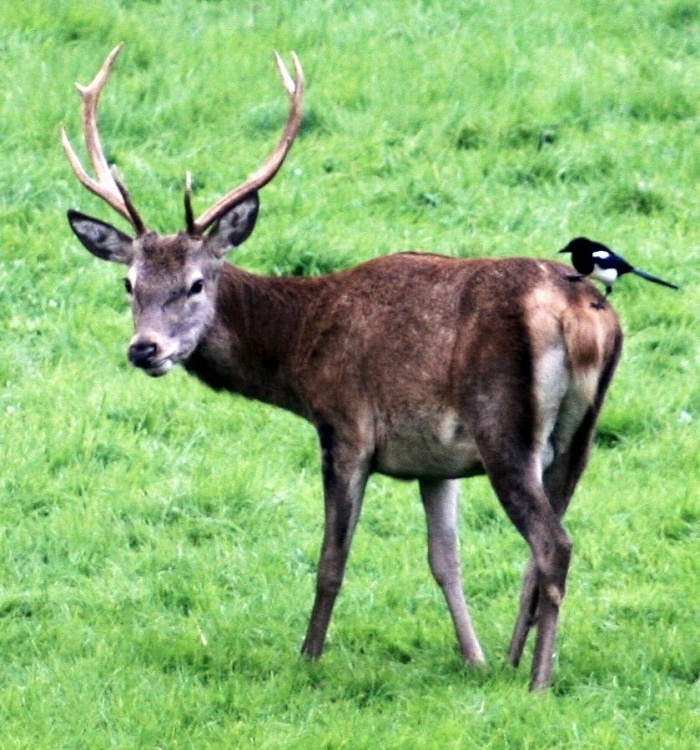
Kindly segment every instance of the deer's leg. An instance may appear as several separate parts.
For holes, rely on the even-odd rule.
[[[571,556],[571,543],[557,516],[548,504],[542,507],[540,499],[536,504],[535,518],[523,524],[524,535],[531,547],[532,558],[524,581],[519,621],[527,617],[528,630],[534,621],[537,631],[530,686],[532,690],[544,689],[550,685],[559,612],[565,593],[566,580]],[[512,644],[512,657],[520,644]]]
[[[537,570],[533,559],[531,556],[523,580],[518,615],[509,647],[509,661],[515,668],[519,665],[530,630],[536,624],[536,613],[539,588],[537,576]]]
[[[463,591],[457,531],[457,518],[459,486],[457,480],[428,481],[423,479],[420,483],[420,491],[426,515],[428,536],[428,559],[433,576],[443,592],[451,615],[462,654],[465,660],[471,664],[476,665],[485,663],[485,658],[473,627],[468,611]]]
[[[544,473],[543,482],[546,495],[555,514],[561,520],[567,510],[577,484],[587,464],[594,430],[594,410],[590,410],[583,418],[576,433],[572,436],[566,452],[556,454],[552,463]],[[524,576],[518,617],[515,626],[509,650],[509,658],[512,665],[518,667],[530,629],[537,624],[538,610],[539,585],[536,566],[532,556]]]
[[[539,595],[540,591],[537,566],[532,555],[523,578],[518,614],[509,649],[509,661],[514,667],[518,666],[531,629],[537,624]],[[561,521],[573,491],[564,494],[562,482],[562,469],[565,461],[558,459],[556,465],[552,465],[549,481],[545,478],[545,491],[553,511]]]
[[[324,534],[317,575],[316,593],[305,639],[302,646],[302,654],[313,659],[321,657],[334,604],[341,587],[353,535],[359,516],[364,492],[368,476],[368,461],[359,458],[356,451],[349,450],[347,446],[339,445],[331,428],[321,428],[319,432],[322,446],[325,517]]]
[[[509,462],[495,461],[488,466],[488,473],[498,497],[511,520],[529,544],[531,551],[531,562],[524,582],[520,613],[511,645],[511,659],[519,657],[530,627],[536,619],[537,635],[530,687],[533,691],[545,688],[550,685],[559,610],[565,594],[565,587],[571,552],[571,543],[547,497],[534,461],[528,457],[518,461],[513,452],[505,451]]]
[[[530,631],[538,623],[538,606],[540,590],[537,567],[533,556],[531,556],[524,575],[520,597],[519,610],[509,648],[509,661],[515,668],[519,665]],[[570,500],[571,493],[562,494],[560,482],[545,482],[545,490],[553,510],[559,519],[562,518]],[[559,472],[555,468],[555,473]]]

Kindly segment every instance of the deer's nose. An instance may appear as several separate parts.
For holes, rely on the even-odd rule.
[[[136,342],[130,345],[128,351],[128,355],[129,359],[134,366],[141,367],[147,367],[153,364],[154,358],[157,352],[157,345],[152,342],[144,341],[146,342]]]

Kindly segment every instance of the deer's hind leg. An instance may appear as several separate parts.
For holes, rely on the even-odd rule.
[[[480,447],[489,479],[506,513],[529,545],[531,552],[531,560],[525,580],[513,651],[521,650],[536,615],[537,637],[530,687],[534,690],[548,687],[551,680],[552,662],[559,610],[565,594],[565,587],[571,553],[571,543],[545,492],[542,480],[539,457],[535,450],[516,437],[492,434]]]
[[[563,518],[573,495],[576,486],[587,463],[593,434],[594,420],[592,410],[584,416],[578,429],[569,441],[565,451],[555,454],[552,461],[543,474],[543,486],[551,508],[559,521]],[[509,660],[513,666],[518,666],[530,631],[533,627],[538,626],[538,641],[535,652],[534,667],[545,658],[539,651],[550,649],[539,639],[541,614],[540,609],[541,583],[534,555],[530,558],[523,580],[518,614],[509,648]],[[535,675],[533,670],[533,687],[535,680]]]
[[[512,666],[518,667],[531,629],[536,624],[537,618],[538,588],[537,570],[532,556],[531,556],[523,578],[518,614],[509,648],[509,660]]]

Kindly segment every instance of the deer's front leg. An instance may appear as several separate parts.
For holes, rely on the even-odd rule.
[[[423,479],[420,483],[420,491],[426,515],[428,534],[428,559],[433,576],[443,592],[451,615],[462,654],[465,660],[472,665],[480,665],[485,663],[485,658],[472,624],[463,591],[457,535],[457,520],[459,483],[455,480],[429,481]]]
[[[321,427],[319,431],[323,460],[322,464],[324,489],[325,521],[324,534],[317,575],[316,594],[305,639],[302,648],[302,654],[313,659],[321,656],[333,608],[342,583],[353,535],[359,516],[368,474],[369,460],[364,460],[359,450],[339,441],[334,430],[329,427]]]

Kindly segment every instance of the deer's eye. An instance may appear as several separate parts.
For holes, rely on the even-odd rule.
[[[202,292],[204,285],[204,279],[197,279],[191,286],[188,293],[188,296],[193,296],[198,294]]]
[[[129,278],[124,278],[123,280],[125,289],[127,294],[130,295],[133,293],[133,288]]]

